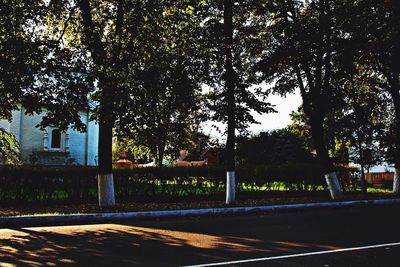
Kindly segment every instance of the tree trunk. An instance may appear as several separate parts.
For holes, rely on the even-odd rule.
[[[400,87],[399,82],[397,78],[397,82],[392,81],[391,85],[391,89],[390,93],[392,97],[393,102],[395,111],[395,131],[394,135],[395,141],[395,156],[394,161],[395,167],[395,171],[393,183],[393,193],[398,194],[400,194],[400,91],[399,93]]]
[[[394,177],[393,184],[393,193],[396,194],[400,194],[400,169],[399,167],[395,167]]]
[[[106,119],[102,116],[100,116],[99,120],[99,142],[98,149],[99,163],[98,186],[98,198],[100,207],[111,207],[115,206],[114,183],[113,179],[112,164],[112,122]]]
[[[361,185],[362,197],[365,198],[366,198],[367,193],[367,189],[365,177],[365,173],[364,160],[362,148],[361,144],[359,142],[358,146],[360,158],[361,174]],[[360,141],[360,133],[357,133],[357,137]]]
[[[162,167],[163,165],[163,161],[165,146],[165,144],[157,144],[157,151],[156,155],[157,153],[156,160],[156,166]]]
[[[115,200],[112,167],[112,129],[114,125],[113,114],[113,89],[115,88],[106,77],[107,74],[102,73],[99,77],[101,92],[99,120],[99,137],[98,152],[99,162],[98,185],[98,192],[99,206],[104,207],[110,207],[115,206]],[[92,18],[92,9],[90,5],[90,1],[85,0],[81,0],[77,2],[81,12],[83,31],[83,43],[89,50],[95,66],[100,69],[103,69],[105,65],[106,53],[99,34],[96,30]]]
[[[332,198],[334,200],[342,198],[343,193],[338,179],[335,171],[334,170],[332,162],[329,157],[328,152],[326,148],[324,140],[323,117],[318,114],[311,114],[310,119],[311,133],[314,145],[316,150],[319,163],[323,166],[325,174],[324,175],[329,190]]]
[[[365,198],[366,198],[367,194],[367,188],[365,176],[365,170],[364,165],[365,164],[361,163],[361,185],[362,197]]]
[[[235,131],[235,81],[232,59],[233,28],[232,7],[233,5],[232,0],[224,0],[224,27],[225,57],[225,83],[227,95],[227,119],[228,123],[227,128],[226,154],[227,164],[226,198],[226,204],[231,204],[235,202]]]

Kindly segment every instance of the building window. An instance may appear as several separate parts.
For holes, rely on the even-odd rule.
[[[59,129],[53,129],[51,133],[51,149],[61,149],[61,133]]]

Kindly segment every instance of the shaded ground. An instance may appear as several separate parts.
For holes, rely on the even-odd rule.
[[[0,266],[57,266],[64,265],[97,266],[177,266],[265,257],[387,243],[399,242],[400,206],[380,206],[334,210],[248,216],[224,216],[201,218],[187,218],[144,221],[126,221],[113,224],[105,224],[5,229],[0,229]],[[287,259],[249,264],[259,266],[399,266],[398,261],[399,247],[383,248],[326,255]]]
[[[182,209],[203,208],[226,207],[224,200],[222,195],[221,200],[204,200],[172,202],[143,202],[121,203],[117,203],[116,207],[112,209],[99,208],[97,203],[75,204],[44,204],[38,205],[28,204],[22,204],[18,205],[12,204],[0,204],[0,216],[13,216],[39,214],[65,214],[111,212],[145,211],[150,210],[165,210]],[[295,194],[285,193],[256,195],[252,197],[239,198],[234,206],[252,206],[269,205],[293,203],[324,202],[332,201],[327,192],[323,192],[313,193],[309,192],[301,194],[297,193]],[[367,199],[381,199],[394,197],[391,193],[369,193]],[[358,200],[362,199],[360,193],[346,193],[344,200]]]

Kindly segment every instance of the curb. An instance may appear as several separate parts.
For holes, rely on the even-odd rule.
[[[354,207],[378,205],[387,205],[400,204],[400,199],[383,199],[381,200],[363,200],[353,201],[333,202],[311,203],[297,204],[245,207],[219,208],[196,209],[180,210],[156,211],[126,212],[122,213],[107,213],[72,215],[35,216],[13,216],[0,218],[0,227],[9,226],[47,224],[74,223],[81,222],[100,222],[123,219],[145,219],[171,217],[194,216],[217,215],[249,214],[253,213],[266,212],[289,211],[304,210],[319,208],[350,207]]]

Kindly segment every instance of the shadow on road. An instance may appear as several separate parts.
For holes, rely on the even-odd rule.
[[[103,224],[45,227],[0,229],[0,266],[7,265],[51,266],[68,265],[95,266],[121,266],[144,265],[160,266],[194,264],[279,255],[325,250],[373,243],[376,238],[389,239],[389,229],[398,225],[399,219],[390,218],[390,213],[375,209],[370,210],[338,211],[283,214],[279,215],[207,218],[189,218],[178,220],[168,220],[114,224]],[[386,228],[375,228],[375,232],[370,231],[375,225],[384,219],[384,213],[387,218]],[[398,212],[400,208],[395,206],[394,210]],[[400,238],[399,233],[395,238]]]
[[[97,265],[111,265],[115,264],[122,265],[179,265],[183,263],[224,261],[234,258],[239,258],[257,253],[263,254],[290,253],[301,250],[306,250],[312,247],[327,247],[307,244],[279,241],[264,241],[251,237],[221,236],[160,229],[121,225],[107,224],[103,225],[33,228],[9,229],[7,239],[2,239],[0,243],[2,254],[0,264],[25,265],[35,266],[61,264],[77,264],[86,266]]]

